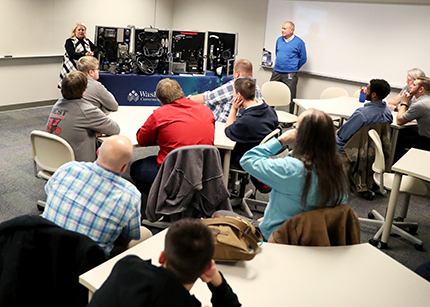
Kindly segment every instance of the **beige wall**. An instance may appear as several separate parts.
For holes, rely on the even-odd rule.
[[[260,86],[270,79],[271,72],[263,69],[259,66],[261,59],[264,41],[268,0],[220,0],[216,1],[202,0],[125,0],[125,3],[133,7],[125,14],[118,14],[118,9],[104,9],[107,3],[119,3],[115,1],[106,1],[98,0],[92,1],[91,10],[87,10],[81,15],[76,15],[80,7],[85,7],[89,4],[83,0],[70,1],[66,0],[47,0],[39,1],[39,5],[46,5],[48,10],[53,10],[58,19],[63,15],[55,11],[68,7],[73,13],[65,19],[64,40],[69,34],[69,29],[77,20],[86,22],[89,29],[89,37],[94,38],[94,25],[126,26],[131,23],[138,27],[144,27],[151,24],[156,27],[163,28],[218,31],[239,33],[239,51],[238,58],[248,58],[254,65],[254,75],[258,80]],[[0,106],[59,99],[60,94],[56,87],[61,63],[61,56],[51,58],[0,59]],[[351,96],[362,84],[355,83],[301,74],[298,87],[298,98],[317,98],[323,89],[330,86],[340,86],[346,88]],[[400,2],[403,0],[381,0],[377,2]],[[412,2],[425,4],[428,0],[415,0]],[[2,14],[3,18],[14,18],[6,14]],[[32,0],[9,0],[24,2]],[[360,2],[374,2],[372,1],[356,1]]]

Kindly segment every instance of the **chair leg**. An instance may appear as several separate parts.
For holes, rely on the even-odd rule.
[[[423,244],[422,240],[415,237],[403,229],[406,228],[410,228],[414,229],[418,228],[418,224],[414,222],[398,222],[394,221],[392,228],[392,232],[411,242],[415,244],[416,249],[422,249]],[[378,241],[381,237],[385,220],[385,219],[380,213],[375,210],[371,212],[375,219],[371,219],[359,218],[360,224],[366,224],[374,226],[381,226],[371,240]]]
[[[37,207],[39,211],[43,211],[46,206],[46,202],[41,200],[38,200],[37,203]]]

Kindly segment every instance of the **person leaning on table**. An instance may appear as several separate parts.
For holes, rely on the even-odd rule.
[[[400,130],[395,154],[393,162],[394,163],[404,155],[409,148],[415,148],[430,151],[430,78],[426,77],[419,77],[414,82],[409,92],[403,92],[397,116],[397,125],[403,125],[415,119],[416,119],[418,124],[417,127],[410,127],[407,129]],[[416,98],[415,102],[411,104],[412,98]]]
[[[415,80],[420,77],[425,77],[425,74],[421,69],[417,68],[413,68],[407,72],[406,82],[406,86],[402,88],[401,92],[396,96],[392,98],[386,99],[387,106],[393,111],[398,111],[398,108],[401,101],[401,97],[404,92],[409,92],[411,87],[412,87]]]
[[[92,299],[87,307],[119,307],[140,306],[163,307],[169,306],[182,307],[196,307],[201,306],[200,301],[189,292],[198,278],[206,283],[212,294],[211,302],[213,307],[240,307],[241,305],[236,295],[216,267],[215,263],[212,259],[214,252],[214,241],[212,232],[207,226],[197,219],[189,219],[185,218],[174,223],[170,226],[166,235],[164,248],[159,257],[160,267],[152,265],[150,260],[144,260],[134,255],[125,257],[117,262],[110,275],[99,290],[95,292]]]

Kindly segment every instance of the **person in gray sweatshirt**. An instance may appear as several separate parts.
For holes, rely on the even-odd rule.
[[[84,93],[87,87],[88,81],[84,73],[78,71],[74,71],[63,77],[61,92],[63,97],[56,102],[51,111],[46,127],[46,131],[57,135],[63,138],[70,144],[74,151],[76,161],[92,162],[96,160],[96,138],[102,135],[112,135],[119,134],[120,128],[118,124],[103,113],[100,109],[88,102],[82,99]]]
[[[87,76],[88,82],[87,89],[84,94],[82,99],[91,103],[102,110],[105,113],[118,111],[118,103],[115,98],[113,94],[107,90],[103,84],[98,81],[99,77],[99,61],[95,57],[89,56],[84,56],[79,59],[77,64],[78,70],[82,72]]]

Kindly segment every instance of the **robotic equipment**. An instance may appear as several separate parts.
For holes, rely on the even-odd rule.
[[[135,38],[134,51],[135,51],[136,63],[140,71],[144,74],[150,75],[155,73],[166,74],[169,72],[169,30],[162,30],[154,28],[145,28],[141,29],[135,29],[134,38]]]
[[[95,43],[99,50],[98,58],[100,65],[100,70],[105,71],[109,71],[113,73],[133,73],[136,69],[133,59],[130,53],[130,49],[131,29],[127,27],[122,28],[120,27],[114,27],[96,26],[96,34]]]
[[[171,51],[172,55],[172,73],[195,73],[200,74],[204,72],[204,45],[206,33],[205,32],[187,31],[182,31],[172,30],[172,47]]]
[[[207,34],[207,45],[206,43],[207,53],[206,70],[214,72],[219,75],[223,74],[232,75],[233,73],[234,61],[237,54],[237,46],[238,34],[234,33],[213,32],[209,31]]]

